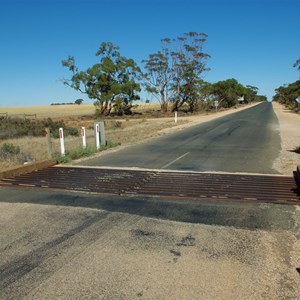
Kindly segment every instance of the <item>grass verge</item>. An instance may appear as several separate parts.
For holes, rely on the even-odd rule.
[[[118,143],[115,143],[111,141],[107,141],[107,143],[105,146],[101,146],[99,150],[97,150],[95,146],[88,146],[85,148],[76,148],[72,150],[68,151],[66,151],[65,155],[62,155],[58,153],[55,154],[55,158],[58,164],[62,164],[71,162],[73,160],[79,159],[84,157],[88,157],[95,154],[95,153],[103,151],[108,149],[113,148],[119,145]]]

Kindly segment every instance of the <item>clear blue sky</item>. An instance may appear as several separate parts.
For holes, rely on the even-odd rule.
[[[142,59],[146,59],[149,54],[159,50],[161,38],[176,37],[190,31],[204,32],[209,36],[204,49],[211,57],[208,62],[211,71],[207,72],[204,79],[210,82],[234,78],[244,85],[252,85],[259,88],[259,93],[271,98],[274,94],[274,89],[284,84],[296,81],[300,74],[293,65],[300,56],[300,0],[144,0],[85,0],[42,0],[38,1],[14,0],[0,0],[0,106],[15,106],[46,105],[57,102],[73,102],[78,98],[84,98],[86,103],[94,102],[62,84],[60,79],[69,75],[68,71],[61,66],[61,60],[70,55],[74,55],[80,69],[84,69],[97,62],[95,55],[101,42],[110,41],[121,47],[121,54],[134,59],[139,65]]]

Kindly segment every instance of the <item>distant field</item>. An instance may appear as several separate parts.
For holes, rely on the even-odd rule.
[[[60,105],[38,106],[16,107],[0,107],[0,114],[8,113],[9,116],[22,116],[32,114],[36,114],[37,118],[58,117],[68,116],[85,115],[89,115],[94,113],[95,109],[94,104],[82,104],[80,105]]]
[[[36,115],[37,118],[45,118],[49,117],[53,118],[58,117],[72,116],[87,115],[91,115],[95,113],[95,108],[93,104],[82,104],[80,105],[58,105],[38,106],[16,107],[0,107],[0,116],[7,113],[8,116],[17,117],[23,117],[25,113],[25,115]],[[146,110],[159,109],[159,103],[143,103],[138,105],[138,106],[135,110],[140,112]]]

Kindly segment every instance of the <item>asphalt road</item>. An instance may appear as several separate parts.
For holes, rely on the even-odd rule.
[[[193,201],[157,198],[107,196],[38,189],[0,188],[0,299],[188,299],[300,299],[299,230],[300,210],[294,206],[224,202]]]
[[[91,166],[130,167],[181,170],[205,171],[244,172],[268,174],[277,173],[272,167],[273,162],[280,150],[280,137],[278,127],[278,121],[271,103],[263,103],[261,104],[239,112],[199,125],[162,137],[112,153],[78,163],[76,164]]]

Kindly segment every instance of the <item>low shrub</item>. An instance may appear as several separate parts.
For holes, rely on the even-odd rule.
[[[12,145],[14,144],[8,144],[6,143],[2,145],[0,149],[0,154],[3,155],[16,155],[20,153],[20,147],[18,146]]]
[[[4,144],[2,144],[0,148],[0,160],[3,161],[12,161],[19,162],[23,161],[24,157],[22,156],[24,156],[21,152],[21,150],[19,146],[16,146],[12,144],[6,143]]]
[[[67,127],[63,121],[54,121],[50,118],[43,120],[35,120],[14,118],[10,118],[0,117],[0,139],[5,139],[17,137],[28,136],[43,136],[45,128],[50,128],[53,137],[58,138],[59,136],[59,128],[63,128],[65,137],[69,135],[74,136],[79,136],[79,131],[77,128]]]
[[[93,146],[88,146],[90,147],[83,148],[79,148],[72,151],[71,151],[69,155],[72,160],[78,159],[83,157],[87,157],[97,152],[95,147]]]

